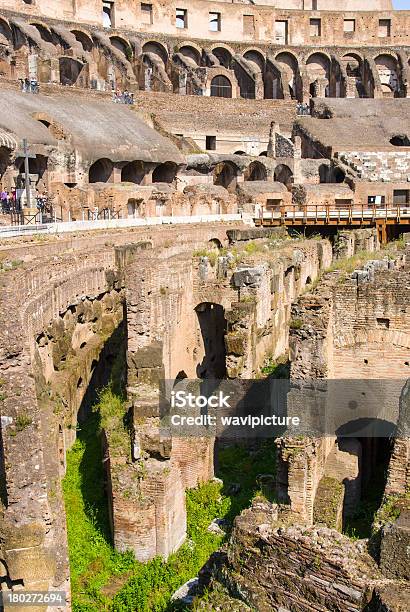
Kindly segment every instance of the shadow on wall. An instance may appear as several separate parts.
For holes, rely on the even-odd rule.
[[[196,373],[198,377],[203,379],[207,378],[220,379],[226,377],[226,360],[225,337],[227,326],[227,322],[224,315],[224,309],[221,305],[213,303],[202,303],[195,308],[202,336],[204,351],[204,357],[200,365],[198,364]]]

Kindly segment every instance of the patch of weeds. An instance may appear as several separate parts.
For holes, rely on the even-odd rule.
[[[17,432],[21,432],[22,431],[31,425],[32,425],[32,418],[28,416],[29,415],[23,413],[23,414],[18,415],[15,420],[15,428]]]

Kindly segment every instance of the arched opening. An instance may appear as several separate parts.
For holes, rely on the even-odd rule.
[[[282,72],[284,83],[287,86],[292,99],[296,98],[295,94],[296,88],[296,77],[298,66],[296,58],[290,53],[286,52],[282,52],[275,57],[275,61],[280,65]]]
[[[93,48],[93,41],[88,35],[81,31],[76,30],[72,30],[71,32],[75,37],[78,42],[82,45],[83,49],[87,52],[91,52]]]
[[[345,173],[341,168],[337,167],[335,167],[332,172],[333,182],[338,183],[343,183],[346,177]]]
[[[341,465],[340,457],[344,454],[348,459],[344,464],[351,467],[346,472],[342,481],[345,489],[343,513],[344,531],[351,535],[353,533],[360,537],[370,537],[373,516],[381,504],[386,483],[387,472],[392,450],[392,442],[395,430],[395,425],[382,419],[368,418],[361,418],[349,422],[337,429],[336,460]],[[334,465],[335,455],[331,454],[327,462]]]
[[[330,65],[330,61],[328,57],[321,53],[314,53],[307,59],[306,67],[309,78],[310,86],[310,93],[312,97],[329,97]]]
[[[237,167],[233,164],[229,162],[220,162],[215,166],[214,171],[214,179],[213,181],[215,185],[219,185],[225,188],[229,191],[235,191],[237,183],[237,175],[238,171]]]
[[[174,388],[180,381],[189,378],[184,370],[180,370],[182,371],[179,371],[175,378],[173,385]]]
[[[177,165],[173,162],[166,162],[161,164],[154,169],[152,176],[152,182],[155,183],[161,182],[166,183],[172,183],[176,177],[177,171]]]
[[[58,123],[54,121],[55,120],[45,113],[33,113],[32,117],[47,128],[53,137],[57,140],[66,140],[68,136],[63,127]]]
[[[41,155],[37,154],[34,158],[29,158],[29,174],[37,175],[40,181],[47,169],[48,163],[48,157]],[[15,161],[15,166],[18,170],[22,177],[24,173],[24,158],[18,157]]]
[[[267,181],[267,171],[265,166],[261,162],[255,161],[249,165],[244,174],[244,181]]]
[[[226,360],[225,337],[227,326],[223,308],[220,304],[210,303],[201,303],[195,309],[197,316],[202,339],[203,351],[204,356],[201,362],[197,366],[197,377],[204,379],[209,378],[218,379],[223,379],[226,375]]]
[[[46,42],[53,43],[53,38],[51,32],[44,25],[35,23],[33,23],[29,25],[31,25],[35,27],[39,33],[42,39]]]
[[[397,97],[399,94],[400,86],[398,72],[397,59],[390,55],[386,54],[383,54],[375,58],[375,62],[380,80],[384,97]]]
[[[220,65],[226,68],[226,69],[230,69],[231,68],[232,58],[232,54],[226,49],[222,47],[218,47],[214,49],[213,49],[212,53],[218,60]]]
[[[113,37],[110,37],[111,44],[128,58],[131,58],[132,54],[132,49],[129,43],[124,39],[120,37],[116,36],[111,36]]]
[[[293,180],[293,173],[287,165],[283,164],[279,164],[275,169],[274,174],[274,180],[282,183],[288,187],[292,184]]]
[[[267,157],[267,151],[263,151],[258,155],[260,156]]]
[[[213,238],[208,241],[208,245],[214,250],[220,250],[223,248],[222,245],[221,241],[217,238]]]
[[[232,86],[230,80],[226,77],[222,75],[218,75],[213,78],[211,82],[211,90],[210,92],[212,97],[232,98]]]
[[[5,172],[10,164],[11,160],[11,150],[7,148],[2,146],[1,148],[0,146],[0,178],[2,178]],[[6,187],[8,187],[7,184]]]
[[[141,184],[142,181],[145,175],[144,165],[142,161],[133,161],[128,163],[122,168],[121,173],[121,182],[128,182],[137,184]]]
[[[246,152],[242,151],[237,151],[233,154],[238,155],[246,155]]]
[[[97,183],[99,182],[106,183],[110,181],[113,171],[113,163],[108,159],[104,158],[100,159],[93,163],[89,170],[89,183]]]
[[[329,176],[330,170],[329,165],[323,164],[322,163],[319,167],[319,179],[320,183],[325,183],[329,182]]]
[[[63,85],[74,85],[77,81],[84,66],[85,65],[75,59],[67,57],[59,57],[60,79],[60,83]]]
[[[252,50],[248,50],[243,56],[245,60],[250,63],[252,67],[254,72],[263,72],[265,67],[265,59],[262,53],[258,51]]]
[[[6,41],[11,42],[12,40],[12,32],[10,27],[8,23],[0,18],[0,35],[5,38]]]
[[[201,62],[201,55],[199,51],[195,48],[191,46],[187,45],[180,47],[179,52],[181,54],[186,58],[192,62],[197,66],[199,66]]]
[[[168,54],[164,46],[159,43],[154,41],[151,41],[144,44],[142,48],[143,54],[153,54],[166,65],[168,58]]]
[[[410,145],[410,140],[408,136],[403,134],[401,135],[396,135],[391,138],[390,141],[391,144],[398,147],[409,147]]]

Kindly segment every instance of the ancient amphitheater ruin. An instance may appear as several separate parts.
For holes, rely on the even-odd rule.
[[[161,612],[181,610],[284,612],[409,612],[410,605],[410,10],[394,10],[390,0],[295,0],[183,0],[176,2],[113,0],[0,0],[0,611]]]

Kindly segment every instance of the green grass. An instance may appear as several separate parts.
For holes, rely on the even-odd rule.
[[[157,558],[145,564],[136,561],[132,553],[118,553],[113,549],[109,527],[107,501],[104,491],[104,481],[100,433],[101,419],[106,424],[113,419],[116,425],[121,409],[121,401],[110,388],[101,394],[97,411],[79,428],[77,440],[67,455],[67,471],[63,483],[63,488],[66,510],[73,606],[73,612],[91,612],[108,610],[118,612],[160,612],[175,609],[170,603],[170,595],[185,582],[196,575],[202,566],[223,541],[223,536],[207,532],[207,527],[216,516],[231,521],[243,508],[248,506],[255,495],[261,492],[269,499],[273,495],[269,484],[258,482],[258,475],[274,472],[274,446],[271,442],[252,452],[240,447],[225,448],[220,450],[218,475],[224,480],[224,484],[212,481],[186,493],[187,513],[187,539],[183,546],[165,562]],[[232,484],[240,484],[240,490],[232,489]]]

